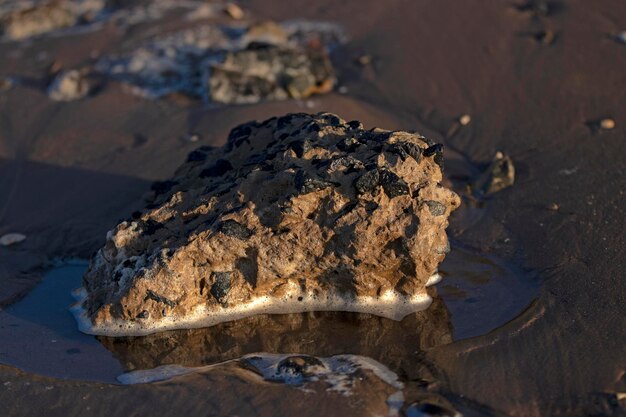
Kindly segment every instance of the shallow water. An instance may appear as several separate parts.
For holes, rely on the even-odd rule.
[[[454,341],[487,333],[510,321],[528,305],[535,295],[536,284],[519,269],[493,257],[476,253],[466,248],[455,247],[440,268],[444,280],[428,291],[434,300],[429,308],[396,321],[367,314],[336,312],[320,312],[278,315],[259,315],[206,328],[163,332],[141,337],[96,337],[80,333],[68,308],[73,301],[71,291],[80,285],[82,276],[87,266],[86,262],[70,262],[54,268],[45,275],[43,282],[23,299],[0,313],[0,362],[32,372],[66,379],[93,380],[115,382],[124,372],[153,369],[162,366],[200,367],[237,359],[257,352],[280,353],[298,353],[321,357],[345,354],[354,354],[374,359],[401,375],[430,379],[432,371],[418,360],[419,353]]]

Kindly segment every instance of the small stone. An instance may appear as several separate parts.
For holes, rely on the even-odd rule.
[[[610,130],[615,128],[616,124],[614,120],[610,118],[607,118],[600,120],[599,124],[600,128],[606,130]]]
[[[303,171],[299,171],[296,175],[294,183],[295,187],[299,194],[306,194],[324,189],[330,187],[334,185],[334,183],[320,179],[313,178],[308,174]]]
[[[429,210],[433,216],[437,217],[438,216],[444,215],[446,211],[446,206],[443,204],[437,201],[433,200],[428,200],[424,203],[428,206]]]
[[[198,142],[201,138],[201,136],[197,133],[190,133],[187,135],[187,139],[188,141],[193,143]]]
[[[364,54],[366,55],[362,55],[357,58],[357,63],[363,66],[366,66],[370,64],[372,60],[371,56]]]
[[[234,237],[241,240],[248,240],[253,234],[252,230],[249,229],[235,220],[230,219],[223,222],[221,226],[220,231],[227,236]]]
[[[555,40],[556,36],[554,32],[550,30],[544,30],[546,31],[541,31],[537,32],[534,36],[537,41],[543,44],[548,45],[552,44]]]
[[[472,188],[477,195],[489,195],[500,191],[513,185],[515,180],[515,170],[513,162],[511,158],[501,152],[497,152],[488,168],[473,181]]]
[[[22,234],[18,233],[10,233],[4,235],[0,237],[0,245],[5,246],[10,246],[16,244],[25,240],[26,236]]]
[[[156,302],[165,304],[170,307],[175,307],[176,303],[165,297],[157,294],[151,290],[148,289],[146,292],[145,300],[152,300]]]
[[[553,211],[557,211],[561,208],[560,207],[557,203],[552,203],[548,206],[548,210]]]
[[[224,8],[224,10],[231,18],[235,20],[239,20],[243,19],[244,15],[244,12],[241,7],[234,3],[227,3]]]
[[[434,144],[423,151],[423,155],[427,157],[431,157],[432,156],[435,163],[440,166],[440,167],[443,171],[443,154],[444,146],[441,144]]]
[[[620,42],[618,43],[626,44],[626,31],[622,31],[620,32],[614,36],[615,41]]]
[[[380,174],[377,168],[367,172],[360,177],[355,181],[355,188],[359,194],[363,194],[370,193],[376,189],[380,182]]]
[[[471,121],[471,116],[467,114],[465,114],[459,117],[459,124],[462,126],[467,126]]]
[[[299,355],[297,356],[290,356],[280,361],[277,366],[277,373],[276,377],[284,379],[306,377],[314,375],[317,370],[324,369],[326,368],[322,362],[317,358],[311,356]]]
[[[48,88],[48,95],[52,100],[59,101],[72,101],[81,99],[87,96],[90,92],[92,88],[92,83],[87,79],[87,70],[69,70],[67,71],[61,71],[55,78]]]
[[[347,87],[342,85],[342,86],[339,87],[337,91],[341,94],[348,94],[349,91]]]
[[[390,198],[394,198],[398,196],[409,194],[410,190],[408,184],[404,180],[394,173],[390,171],[386,170],[382,170],[380,176],[380,183],[383,187],[385,194]]]
[[[306,137],[305,139],[293,142],[291,145],[291,149],[293,149],[296,154],[297,157],[302,158],[306,153],[312,149],[312,145],[310,140]]]
[[[211,277],[213,283],[209,291],[218,302],[223,304],[225,303],[225,299],[230,291],[231,287],[231,272],[212,272]]]

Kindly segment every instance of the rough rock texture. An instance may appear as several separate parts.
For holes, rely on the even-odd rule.
[[[225,146],[218,149],[201,148],[193,152],[171,180],[153,184],[153,201],[143,213],[137,213],[108,233],[106,244],[94,257],[84,279],[83,330],[100,334],[143,334],[163,329],[209,325],[262,312],[276,313],[315,310],[343,310],[369,312],[397,319],[428,304],[425,286],[450,248],[445,231],[449,214],[461,203],[457,195],[439,185],[442,178],[443,148],[414,133],[364,129],[358,121],[346,122],[333,114],[323,113],[317,115],[297,114],[241,125],[232,130]]]
[[[209,79],[211,100],[218,102],[233,104],[253,103],[263,100],[284,100],[290,98],[302,99],[312,95],[331,91],[334,84],[334,75],[332,66],[325,51],[320,48],[310,48],[306,50],[263,45],[227,54],[223,63],[213,65]]]
[[[53,31],[70,27],[82,22],[91,20],[106,7],[106,0],[59,0],[55,1],[44,1],[33,4],[24,1],[25,7],[9,10],[6,14],[0,15],[0,29],[5,37],[14,40],[23,39]]]

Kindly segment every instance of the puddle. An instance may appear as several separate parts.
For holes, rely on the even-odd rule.
[[[0,362],[31,372],[66,379],[93,380],[116,383],[119,376],[135,371],[148,370],[165,366],[185,368],[202,367],[239,359],[258,352],[277,354],[294,352],[317,357],[330,357],[343,354],[359,355],[379,362],[403,377],[431,379],[433,370],[427,365],[420,362],[421,352],[458,340],[487,333],[510,321],[530,303],[536,294],[537,284],[517,269],[493,257],[480,255],[461,247],[454,247],[441,266],[443,280],[429,291],[434,300],[430,307],[397,321],[367,314],[339,312],[318,312],[278,315],[259,315],[206,328],[162,332],[141,337],[96,337],[79,332],[75,321],[68,308],[73,302],[71,291],[80,286],[87,262],[75,262],[57,267],[46,274],[41,284],[19,302],[0,312]]]

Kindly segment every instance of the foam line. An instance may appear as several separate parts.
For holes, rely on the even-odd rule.
[[[88,293],[83,289],[75,290],[74,295],[78,301],[71,309],[78,323],[79,330],[87,334],[109,336],[140,336],[168,330],[208,327],[224,322],[232,321],[259,314],[285,314],[318,311],[339,311],[371,314],[399,321],[409,314],[426,309],[433,301],[425,291],[411,296],[404,295],[392,289],[377,297],[357,297],[349,300],[336,293],[319,296],[301,291],[295,284],[286,295],[280,298],[265,296],[258,297],[232,307],[217,306],[210,310],[203,306],[199,306],[183,318],[163,317],[156,319],[119,320],[103,325],[93,325],[83,306]]]

